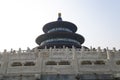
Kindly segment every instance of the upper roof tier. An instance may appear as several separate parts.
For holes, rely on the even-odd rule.
[[[59,12],[58,17],[58,19],[59,20],[55,21],[48,23],[43,26],[43,30],[46,34],[47,32],[48,34],[49,30],[56,28],[55,29],[59,28],[63,28],[64,30],[64,28],[72,31],[73,33],[77,31],[77,26],[74,24],[70,22],[66,21],[62,21],[61,14]]]

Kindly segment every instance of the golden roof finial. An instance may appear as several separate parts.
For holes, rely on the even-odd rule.
[[[61,17],[61,13],[58,13],[58,17]]]
[[[57,21],[62,21],[61,14],[62,13],[58,13],[58,17]]]

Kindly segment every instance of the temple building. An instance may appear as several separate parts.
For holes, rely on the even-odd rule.
[[[84,37],[80,35],[75,33],[77,30],[76,24],[75,26],[73,23],[65,21],[62,21],[61,14],[60,12],[59,15],[59,16],[57,21],[52,22],[48,23],[43,27],[43,32],[44,30],[45,34],[41,35],[36,39],[36,43],[40,45],[39,48],[45,48],[45,46],[48,48],[52,47],[52,49],[55,45],[56,48],[62,48],[63,46],[65,47],[72,48],[72,46],[76,47],[77,48],[81,48],[81,44],[84,42]]]
[[[36,43],[39,45],[33,48],[34,49],[27,48],[27,50],[22,50],[20,47],[19,50],[15,50],[11,49],[11,51],[4,50],[4,51],[0,53],[0,80],[120,80],[120,50],[116,50],[114,47],[112,51],[108,48],[101,49],[100,47],[96,48],[82,46],[83,42],[84,44],[85,38],[81,35],[76,33],[77,29],[76,25],[70,22],[62,20],[61,13],[60,14],[59,12],[57,21],[55,21],[45,24],[43,27],[44,34],[41,35],[36,38]]]

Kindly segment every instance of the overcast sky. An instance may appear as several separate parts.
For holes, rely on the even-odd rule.
[[[69,21],[73,23],[78,27],[78,31],[77,32],[85,37],[85,41],[83,45],[88,47],[92,46],[96,48],[100,45],[102,49],[103,48],[109,47],[111,50],[114,46],[115,47],[120,50],[120,0],[0,0],[0,51],[3,51],[3,49],[7,49],[8,51],[12,48],[16,50],[18,50],[18,48],[26,49],[28,47],[33,48],[37,46],[36,42],[35,44],[35,39],[41,34],[43,34],[42,27],[47,23],[52,21],[56,21],[58,16],[57,14],[60,12],[62,13],[62,19],[65,21]]]

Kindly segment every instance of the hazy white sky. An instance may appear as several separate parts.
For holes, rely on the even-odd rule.
[[[120,49],[120,4],[120,0],[0,0],[0,51],[4,51],[2,50],[5,49],[9,50],[12,48],[16,50],[19,48],[25,49],[28,47],[33,48],[37,46],[36,42],[35,44],[35,39],[41,34],[43,34],[42,29],[43,25],[44,25],[49,22],[57,20],[57,15],[59,11],[60,13],[61,11],[63,20],[72,22],[77,25],[78,29],[77,33],[78,33],[84,36],[86,41],[85,42],[83,45],[88,47],[92,46],[98,48],[96,47],[100,46],[103,48],[109,47],[110,48],[117,47],[115,48]]]

